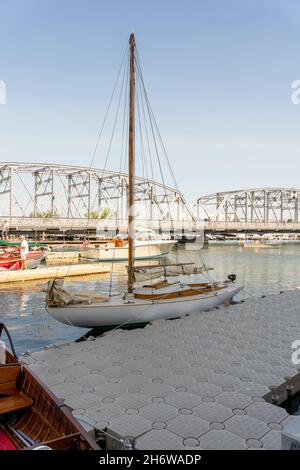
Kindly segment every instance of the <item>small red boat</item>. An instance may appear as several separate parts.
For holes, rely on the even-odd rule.
[[[21,258],[19,254],[15,252],[12,253],[0,255],[0,271],[7,270],[20,270],[22,267],[22,263]],[[45,255],[43,251],[31,251],[27,254],[24,266],[25,269],[34,269],[39,266],[40,262],[44,259]]]

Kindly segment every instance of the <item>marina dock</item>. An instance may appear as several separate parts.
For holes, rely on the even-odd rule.
[[[51,389],[54,394],[73,410],[73,415],[92,433],[94,428],[128,442],[136,449],[216,449],[281,449],[281,432],[286,426],[300,417],[289,415],[285,409],[265,401],[264,396],[290,378],[298,374],[300,366],[292,363],[292,342],[300,338],[299,306],[300,290],[291,290],[261,298],[251,298],[241,303],[170,321],[156,321],[144,328],[128,331],[116,330],[96,339],[62,345],[31,354],[24,359],[39,376]]]
[[[59,264],[63,262],[74,263],[78,263],[78,262],[81,257],[81,255],[79,251],[67,251],[63,252],[52,252],[47,254],[46,263],[47,264],[57,263]]]
[[[37,280],[46,280],[59,277],[69,277],[82,276],[96,274],[102,274],[110,272],[110,266],[97,263],[89,264],[84,263],[84,264],[51,266],[45,267],[39,267],[35,269],[10,271],[8,270],[0,272],[0,285],[10,283]]]

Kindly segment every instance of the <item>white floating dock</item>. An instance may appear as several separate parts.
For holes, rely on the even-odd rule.
[[[76,252],[72,251],[67,251],[65,252],[52,252],[48,254],[46,260],[46,264],[50,264],[55,263],[61,264],[66,261],[72,263],[78,262],[79,258],[80,259],[81,255],[79,251]]]
[[[291,359],[293,341],[300,338],[300,292],[296,290],[264,298],[250,299],[240,304],[171,321],[157,321],[143,329],[111,332],[96,340],[69,344],[35,353],[29,359],[33,370],[47,383],[54,393],[73,409],[73,413],[87,429],[99,428],[125,437],[131,436],[135,449],[281,449],[281,432],[285,426],[300,417],[289,416],[284,409],[265,402],[262,397],[271,389],[297,373],[297,365],[293,365]]]
[[[67,277],[82,276],[86,275],[107,273],[110,272],[110,267],[107,265],[103,265],[95,263],[93,264],[88,264],[66,265],[47,267],[39,267],[35,269],[27,270],[5,271],[0,271],[0,284],[16,282],[30,281],[35,280],[47,280],[52,278],[61,277]]]

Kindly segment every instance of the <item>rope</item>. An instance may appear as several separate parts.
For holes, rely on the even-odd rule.
[[[90,163],[88,168],[91,169],[93,165],[94,161],[100,141],[109,113],[112,103],[114,97],[116,92],[119,80],[124,64],[125,59],[128,55],[128,46],[126,46],[125,52],[124,52],[114,85],[104,117],[97,139],[95,147],[91,158]],[[110,150],[110,146],[109,148],[106,157],[104,168],[102,170],[102,177],[104,173],[106,168],[106,166]],[[63,262],[62,258],[58,265],[55,279],[57,278],[59,270]],[[87,220],[84,233],[86,234],[89,218],[90,214],[88,214],[88,220]],[[81,197],[83,192],[84,190],[84,186],[79,194]],[[72,264],[71,263],[67,270],[67,274],[70,269]],[[97,196],[96,194],[93,203],[92,207],[96,200]],[[120,93],[118,105],[119,110],[119,104],[120,100],[121,92]],[[74,226],[74,220],[70,227]],[[123,77],[122,86],[124,81],[124,75]],[[124,69],[124,74],[125,76],[125,67]],[[114,128],[113,131],[114,134]],[[111,139],[112,142],[112,136]]]

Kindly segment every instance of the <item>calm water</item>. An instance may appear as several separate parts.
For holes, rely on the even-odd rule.
[[[169,261],[187,261],[200,262],[204,260],[207,265],[215,267],[214,271],[209,271],[209,276],[218,279],[222,279],[230,273],[236,273],[238,281],[243,283],[245,287],[239,298],[244,298],[272,293],[300,286],[300,245],[289,244],[279,248],[261,249],[246,249],[236,246],[211,246],[200,251],[191,251],[179,249],[169,257]],[[18,352],[39,350],[48,345],[77,339],[89,330],[65,326],[52,319],[45,311],[44,304],[44,295],[41,291],[45,283],[29,283],[29,284],[0,288],[0,321],[5,322],[11,332]],[[107,292],[110,284],[108,275],[100,275],[96,277],[82,278],[66,282],[67,287],[96,290]],[[118,290],[125,282],[125,265],[115,265],[113,276],[113,289]]]

